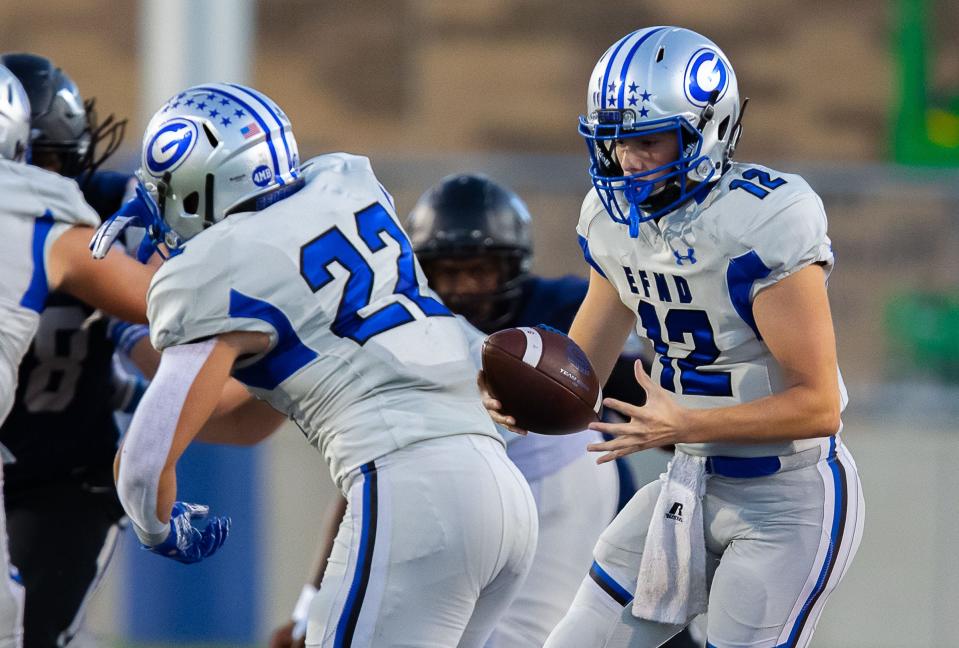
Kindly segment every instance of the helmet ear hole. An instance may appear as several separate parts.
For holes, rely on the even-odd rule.
[[[183,206],[185,211],[191,214],[197,214],[199,206],[199,193],[195,191],[185,197],[183,201]]]
[[[655,58],[655,62],[658,63],[662,61],[664,57],[665,49],[664,47],[660,47],[657,52],[657,54]]]
[[[211,130],[206,122],[202,122],[202,127],[203,131],[207,138],[209,143],[212,148],[216,148],[218,146],[219,142],[215,134]]]
[[[728,127],[730,122],[730,116],[727,115],[720,123],[718,127],[717,134],[719,140],[721,141],[724,139]]]

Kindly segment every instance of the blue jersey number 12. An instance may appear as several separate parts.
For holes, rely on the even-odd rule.
[[[663,368],[660,374],[660,384],[665,389],[676,392],[674,363],[679,368],[681,393],[689,395],[718,396],[733,396],[730,372],[702,371],[719,357],[720,352],[715,343],[713,331],[706,312],[702,310],[680,309],[670,309],[665,316],[662,327],[653,304],[641,300],[638,309],[640,320]],[[694,347],[685,357],[670,356],[670,343],[684,343],[687,334],[691,336]],[[663,335],[664,327],[667,340]]]
[[[750,168],[742,172],[742,177],[747,180],[735,179],[729,185],[731,190],[742,189],[762,200],[773,190],[787,183],[783,178],[772,178],[769,173],[755,168]],[[749,180],[756,180],[759,184],[747,181]]]
[[[413,321],[415,317],[407,305],[398,300],[362,317],[358,312],[370,304],[374,282],[374,270],[356,247],[341,230],[334,227],[302,246],[300,254],[300,274],[315,293],[335,279],[328,268],[334,261],[348,271],[349,275],[331,330],[337,336],[351,339],[361,345],[377,334]],[[408,238],[382,205],[375,203],[355,213],[357,230],[363,243],[371,254],[387,248],[387,239],[395,241],[400,249],[396,267],[396,282],[392,294],[403,295],[427,316],[452,316],[451,312],[438,300],[420,293],[415,271],[414,255]]]

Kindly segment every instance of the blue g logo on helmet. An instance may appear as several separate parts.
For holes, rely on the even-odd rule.
[[[147,167],[151,174],[158,176],[175,168],[188,156],[195,144],[198,134],[196,126],[193,122],[185,119],[175,118],[168,122],[154,134],[146,147],[146,161]]]
[[[264,187],[270,184],[274,177],[271,169],[265,165],[260,165],[253,170],[251,177],[254,184],[259,187]]]
[[[698,106],[705,106],[714,92],[718,93],[717,101],[724,95],[728,85],[729,73],[725,64],[717,52],[708,48],[701,48],[694,53],[686,67],[685,80],[685,93],[690,102]]]

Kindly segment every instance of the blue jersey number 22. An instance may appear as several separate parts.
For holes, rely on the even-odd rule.
[[[374,270],[353,243],[338,229],[334,227],[302,246],[300,254],[300,274],[315,293],[335,279],[328,268],[334,262],[346,269],[349,275],[331,330],[337,336],[351,339],[362,345],[375,335],[413,321],[415,317],[407,305],[398,300],[362,317],[358,312],[370,304],[374,282]],[[392,294],[403,295],[427,316],[452,316],[451,312],[438,300],[420,293],[416,276],[413,252],[408,238],[382,205],[375,203],[355,213],[357,230],[366,248],[373,254],[387,247],[387,238],[396,242],[401,250],[396,263],[396,282]]]

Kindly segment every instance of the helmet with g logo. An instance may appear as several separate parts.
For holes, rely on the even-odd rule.
[[[301,186],[297,145],[288,118],[275,102],[260,92],[237,84],[212,83],[192,87],[172,97],[151,119],[145,133],[138,177],[155,203],[152,207],[158,217],[151,236],[174,252],[189,239],[232,213],[258,210],[295,191]]]
[[[594,186],[609,214],[615,221],[630,225],[631,236],[638,234],[638,223],[655,218],[677,208],[692,198],[698,188],[719,178],[725,170],[741,131],[739,120],[741,111],[736,76],[726,56],[712,41],[691,30],[675,27],[652,27],[638,30],[619,40],[605,52],[595,67],[589,83],[586,114],[580,117],[579,132],[586,140],[591,161],[589,170]],[[629,175],[624,174],[615,155],[615,143],[620,140],[663,132],[675,132],[677,144],[676,160],[660,167]]]

